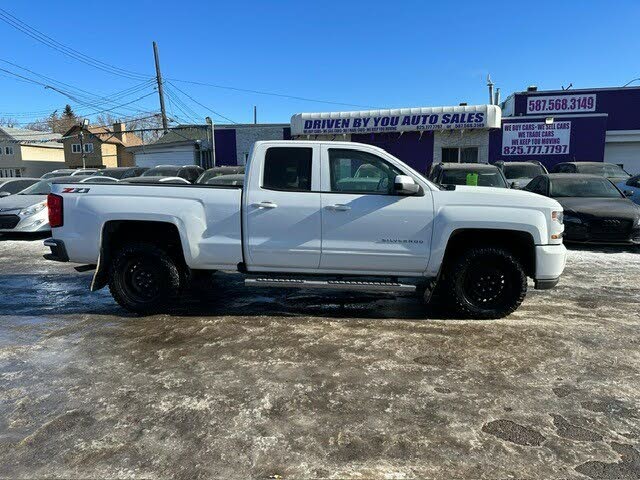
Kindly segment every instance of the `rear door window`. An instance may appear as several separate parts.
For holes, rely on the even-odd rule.
[[[312,163],[313,152],[311,148],[291,147],[273,147],[266,150],[262,186],[266,189],[285,191],[311,191]]]

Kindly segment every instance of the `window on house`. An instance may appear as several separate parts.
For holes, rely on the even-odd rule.
[[[478,163],[478,147],[468,147],[464,148],[452,147],[448,147],[446,148],[442,148],[442,163]]]
[[[13,146],[6,146],[5,149],[5,154],[8,155],[12,155],[14,154],[14,150]]]
[[[93,143],[85,143],[84,146],[84,152],[87,153],[92,153],[94,152]]]
[[[72,144],[71,147],[72,153],[81,153],[81,146],[78,142],[78,144]]]

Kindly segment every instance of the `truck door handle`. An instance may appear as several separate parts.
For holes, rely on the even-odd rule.
[[[334,211],[347,211],[351,209],[352,208],[347,205],[341,204],[337,204],[329,206],[327,208]]]
[[[259,208],[266,208],[270,209],[278,207],[276,206],[278,205],[274,203],[269,201],[265,201],[254,204],[253,206]]]

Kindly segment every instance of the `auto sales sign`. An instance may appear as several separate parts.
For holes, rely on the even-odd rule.
[[[340,134],[415,131],[491,128],[499,128],[501,115],[499,107],[492,105],[481,105],[479,106],[432,107],[354,112],[342,112],[299,114],[294,115],[291,120],[292,135]]]

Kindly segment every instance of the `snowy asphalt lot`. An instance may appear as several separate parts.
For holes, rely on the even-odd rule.
[[[427,478],[640,478],[640,253],[611,249],[571,250],[566,273],[555,291],[530,291],[522,307],[509,318],[497,321],[467,321],[426,318],[418,300],[406,297],[267,289],[254,293],[242,287],[240,275],[224,275],[208,301],[186,300],[171,314],[136,319],[116,305],[106,290],[91,294],[88,289],[92,272],[77,274],[71,265],[44,261],[42,241],[0,240],[0,478],[276,478]]]

